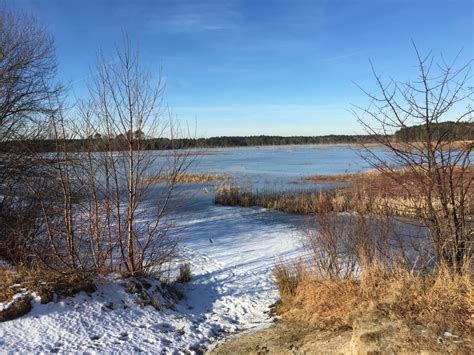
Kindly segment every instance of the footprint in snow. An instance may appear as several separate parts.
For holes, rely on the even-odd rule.
[[[120,333],[119,339],[122,340],[128,340],[129,336],[129,333],[125,332],[121,332],[123,333]]]
[[[161,340],[161,344],[165,346],[170,346],[172,343],[173,342],[168,339],[164,338],[162,339]]]

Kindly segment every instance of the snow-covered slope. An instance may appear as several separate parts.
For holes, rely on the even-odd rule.
[[[300,233],[296,227],[303,220],[298,217],[257,209],[249,209],[215,206],[206,202],[205,207],[182,212],[178,222],[183,228],[182,259],[190,262],[194,278],[189,284],[183,285],[184,298],[172,309],[157,311],[151,306],[141,308],[134,302],[133,295],[126,293],[116,280],[109,278],[100,280],[97,291],[91,295],[84,293],[62,300],[58,303],[41,304],[36,299],[32,312],[18,319],[0,324],[0,351],[42,352],[110,351],[167,353],[198,352],[223,337],[239,330],[257,326],[270,321],[266,312],[277,296],[271,276],[271,268],[279,258],[293,258],[301,253]]]

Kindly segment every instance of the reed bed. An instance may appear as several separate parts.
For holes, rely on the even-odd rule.
[[[191,184],[206,183],[224,181],[230,179],[230,176],[226,175],[214,174],[193,174],[183,173],[173,177],[169,177],[165,175],[155,176],[149,176],[145,179],[151,183],[162,183],[174,177],[176,183],[184,183]]]
[[[422,217],[427,206],[425,201],[375,170],[361,173],[320,176],[313,176],[306,179],[315,182],[341,182],[345,185],[327,190],[323,190],[304,192],[283,193],[275,191],[254,191],[230,184],[225,184],[217,190],[214,203],[223,205],[248,207],[255,206],[273,209],[293,214],[310,215],[326,211],[337,212],[355,212],[363,214],[388,215],[412,218]],[[468,201],[466,210],[468,215],[474,215],[474,195]],[[441,202],[434,199],[433,203],[435,208],[441,208]],[[471,169],[469,176],[464,178],[474,178],[474,174]],[[405,179],[411,179],[409,172],[405,172]],[[472,188],[468,193],[472,195]]]

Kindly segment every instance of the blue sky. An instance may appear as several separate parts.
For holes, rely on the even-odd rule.
[[[462,47],[461,64],[473,58],[473,2],[458,0],[345,0],[282,1],[258,0],[147,1],[75,0],[6,0],[8,7],[34,13],[55,37],[59,64],[59,78],[70,86],[72,95],[82,98],[98,48],[110,54],[125,30],[134,43],[138,43],[143,61],[157,75],[161,67],[166,83],[165,100],[179,119],[197,127],[196,136],[273,134],[278,135],[360,134],[362,130],[349,110],[352,104],[365,105],[368,101],[355,85],[354,81],[369,89],[373,84],[369,63],[371,59],[379,72],[401,80],[414,78],[415,58],[411,40],[415,41],[422,52],[430,51],[452,59]]]

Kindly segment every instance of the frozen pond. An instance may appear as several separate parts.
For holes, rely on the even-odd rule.
[[[340,145],[328,145],[326,146],[285,146],[230,148],[219,148],[191,151],[203,155],[197,155],[189,171],[193,173],[208,173],[229,175],[233,178],[234,182],[242,186],[260,189],[264,188],[277,189],[290,189],[301,188],[304,184],[295,184],[303,178],[312,175],[325,175],[357,172],[368,169],[368,165],[361,156],[361,150],[350,146]],[[381,155],[383,150],[379,149]]]

